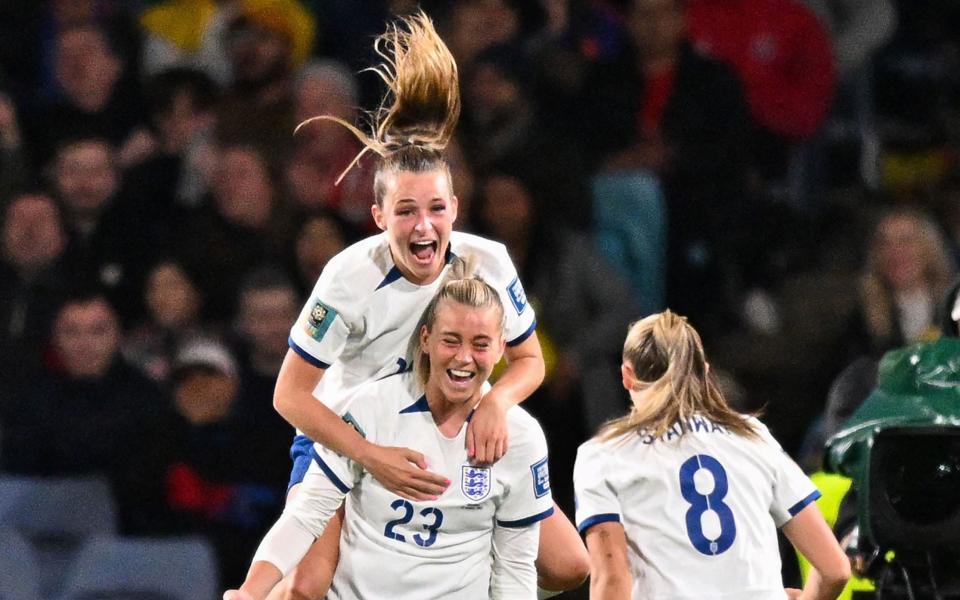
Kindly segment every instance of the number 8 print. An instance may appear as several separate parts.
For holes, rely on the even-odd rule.
[[[701,454],[692,456],[681,465],[679,472],[680,489],[683,497],[691,506],[686,513],[686,525],[688,537],[695,548],[704,555],[719,555],[731,547],[736,536],[736,527],[733,512],[723,501],[728,491],[728,484],[726,472],[720,462],[710,455]],[[719,536],[711,540],[704,534],[702,517],[708,511],[713,511],[719,519],[720,529]],[[695,475],[701,469],[707,470],[713,478],[714,487],[707,495],[698,491],[695,482]]]

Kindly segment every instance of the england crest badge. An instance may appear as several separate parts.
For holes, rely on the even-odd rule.
[[[491,471],[490,467],[476,467],[469,465],[463,465],[461,468],[461,489],[464,495],[471,501],[479,501],[484,499],[490,493],[491,485]]]

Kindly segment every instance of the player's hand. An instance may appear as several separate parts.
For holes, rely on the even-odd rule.
[[[794,588],[785,588],[785,591],[789,600],[798,600],[802,598],[802,590]]]
[[[385,488],[405,499],[423,501],[436,500],[451,483],[446,477],[429,471],[424,454],[406,448],[373,446],[362,465]]]
[[[491,464],[497,461],[508,451],[508,430],[506,412],[513,405],[491,390],[484,396],[468,424],[466,435],[466,443],[468,456],[474,464]]]
[[[234,589],[225,591],[222,598],[224,600],[254,600],[253,596],[246,592]]]

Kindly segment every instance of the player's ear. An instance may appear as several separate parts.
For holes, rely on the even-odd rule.
[[[428,343],[430,331],[425,323],[421,328],[420,333],[420,351],[423,353],[428,353]],[[419,357],[415,357],[415,359]]]
[[[386,230],[386,223],[385,216],[380,206],[376,203],[371,205],[371,213],[374,221],[377,226],[380,230]]]
[[[621,366],[622,386],[628,391],[633,391],[636,380],[633,368],[628,364],[624,362]]]
[[[455,222],[458,215],[459,205],[459,201],[456,195],[451,195],[450,204],[449,210],[451,215],[451,223]]]

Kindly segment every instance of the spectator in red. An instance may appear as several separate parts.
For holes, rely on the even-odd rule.
[[[742,80],[753,116],[760,124],[771,132],[791,140],[803,140],[814,134],[823,121],[831,105],[836,77],[836,68],[828,34],[813,12],[796,0],[689,0],[686,16],[690,38],[698,48],[730,65]]]

